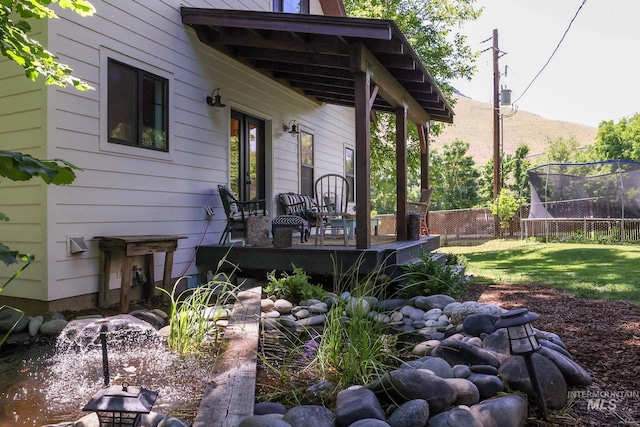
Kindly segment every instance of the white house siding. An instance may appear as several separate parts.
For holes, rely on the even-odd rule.
[[[98,15],[86,19],[62,10],[61,19],[48,23],[49,47],[74,69],[74,74],[90,83],[96,90],[86,92],[51,87],[47,89],[48,122],[42,114],[37,123],[47,123],[47,150],[34,153],[49,158],[62,158],[82,168],[72,186],[47,187],[48,220],[44,221],[45,210],[29,229],[30,244],[46,243],[46,250],[35,248],[43,265],[26,278],[40,279],[40,286],[26,296],[21,285],[7,290],[9,295],[52,301],[97,292],[99,268],[98,236],[168,234],[186,236],[180,243],[174,259],[173,277],[197,272],[194,262],[194,248],[200,244],[217,243],[225,223],[216,185],[228,181],[228,127],[231,108],[262,118],[267,122],[267,160],[270,212],[274,212],[274,196],[283,191],[297,191],[299,187],[298,139],[282,131],[282,124],[295,119],[315,136],[316,176],[327,171],[343,173],[344,144],[354,145],[354,110],[335,106],[321,106],[202,44],[193,31],[181,24],[180,6],[271,10],[271,1],[183,1],[177,0],[93,1]],[[105,74],[101,66],[109,56],[170,79],[170,153],[160,153],[106,143],[106,115]],[[83,236],[90,250],[82,254],[68,255],[67,241],[70,236]],[[218,113],[204,102],[205,96],[219,86],[226,108]],[[118,288],[120,283],[119,260],[113,262],[110,288]],[[154,269],[157,281],[162,277],[163,255],[156,255]],[[216,206],[216,215],[210,223],[204,219],[204,206]],[[10,196],[21,211],[28,211],[14,191]],[[31,190],[42,204],[42,191]],[[47,236],[37,241],[37,229]],[[312,10],[318,11],[319,3],[314,0]]]
[[[33,299],[46,299],[46,288],[42,288],[40,278],[46,276],[46,252],[45,248],[46,236],[46,187],[41,180],[37,178],[26,182],[13,182],[3,177],[0,181],[0,210],[10,218],[10,222],[0,222],[0,241],[18,252],[36,254],[36,260],[20,277],[20,281],[13,282],[4,289],[3,295],[18,295]],[[18,151],[40,158],[46,158],[46,91],[41,81],[37,83],[32,82],[26,78],[22,68],[4,57],[0,57],[0,149]],[[4,283],[17,269],[16,263],[8,267],[0,262],[0,283]],[[32,36],[46,44],[46,35],[41,24],[35,21],[32,25]]]

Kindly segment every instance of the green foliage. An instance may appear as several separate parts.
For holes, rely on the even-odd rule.
[[[524,144],[520,144],[516,149],[514,154],[506,154],[503,159],[501,168],[502,188],[506,188],[514,194],[520,194],[523,199],[528,200],[530,196],[530,189],[528,185],[525,185],[527,180],[527,171],[531,166],[531,162],[527,159],[530,149],[528,145]],[[482,200],[481,205],[486,206],[490,204],[494,199],[493,192],[493,159],[489,159],[482,169],[482,174],[479,191]]]
[[[505,229],[509,228],[510,222],[515,216],[518,210],[520,205],[517,198],[508,190],[502,189],[497,199],[491,203],[491,212],[499,218],[501,227]]]
[[[420,261],[407,265],[403,267],[404,272],[401,278],[403,281],[399,288],[398,293],[401,298],[410,298],[416,296],[424,296],[438,294],[446,294],[451,296],[455,296],[459,290],[458,287],[461,281],[463,272],[454,267],[463,259],[452,256],[447,256],[447,262],[444,264],[435,259],[434,254],[424,251],[419,254]]]
[[[547,139],[547,145],[544,150],[544,163],[567,163],[576,161],[576,153],[579,148],[579,144],[575,137],[565,138],[561,136],[554,139]]]
[[[468,208],[476,206],[480,201],[478,193],[478,181],[480,174],[476,167],[472,156],[468,155],[469,144],[464,141],[457,139],[448,144],[444,145],[442,154],[436,149],[431,151],[430,168],[430,176],[431,186],[437,189],[433,194],[431,201],[432,210],[443,210]]]
[[[274,295],[278,298],[282,298],[296,302],[307,299],[323,299],[327,292],[320,286],[314,285],[309,282],[310,276],[307,276],[303,269],[298,267],[293,266],[293,275],[283,271],[278,279],[276,275],[276,271],[274,270],[267,274],[267,278],[268,282],[264,289],[266,295]]]
[[[162,288],[157,288],[170,297],[171,304],[170,317],[170,332],[167,341],[169,348],[181,355],[196,353],[200,353],[209,346],[216,345],[219,338],[220,330],[216,323],[227,313],[227,305],[236,299],[239,287],[232,285],[229,280],[229,276],[223,273],[217,273],[215,280],[194,289],[188,289],[176,296],[176,289],[183,277],[178,280],[170,292]]]
[[[44,76],[46,85],[56,85],[64,87],[71,84],[78,90],[86,90],[91,88],[88,84],[73,76],[71,68],[58,62],[58,57],[47,50],[37,41],[29,36],[31,27],[27,20],[32,19],[53,19],[57,18],[54,10],[47,6],[51,3],[56,3],[61,7],[75,12],[81,16],[91,16],[95,11],[94,7],[86,0],[1,0],[0,5],[0,53],[23,68],[26,76],[34,82],[40,75]]]
[[[427,2],[414,0],[345,0],[344,5],[349,16],[394,20],[440,87],[450,103],[454,106],[453,89],[447,82],[457,78],[471,78],[475,70],[475,62],[479,54],[467,45],[467,40],[460,30],[464,23],[478,19],[481,10],[474,8],[474,0],[432,0]],[[388,114],[378,114],[377,125],[371,124],[371,207],[381,213],[392,213],[396,211],[395,117]],[[408,126],[407,133],[408,190],[410,199],[418,200],[420,192],[420,149],[416,126]],[[430,133],[436,135],[442,131],[441,123],[431,123]]]
[[[630,117],[625,117],[616,123],[613,121],[604,121],[599,124],[596,139],[590,154],[591,160],[607,160],[622,159],[640,161],[640,114],[636,114]]]

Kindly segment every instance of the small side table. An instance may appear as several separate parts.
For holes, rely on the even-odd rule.
[[[108,298],[111,268],[112,253],[123,254],[121,273],[120,304],[121,313],[127,313],[129,309],[129,289],[131,284],[133,256],[145,255],[148,268],[148,280],[144,290],[144,295],[146,299],[152,295],[155,281],[154,270],[153,253],[165,252],[165,258],[162,287],[166,290],[170,284],[173,261],[173,255],[178,245],[178,240],[188,238],[185,236],[145,235],[139,236],[106,236],[96,237],[100,240],[99,247],[101,251],[99,289],[99,305],[102,309],[108,306]]]

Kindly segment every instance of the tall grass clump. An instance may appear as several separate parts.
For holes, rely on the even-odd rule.
[[[231,283],[230,278],[237,269],[234,265],[234,271],[230,274],[217,272],[212,281],[193,289],[188,289],[178,294],[177,289],[179,284],[186,276],[177,280],[171,292],[161,288],[157,288],[170,297],[170,331],[167,341],[169,348],[181,355],[199,353],[206,349],[216,345],[220,336],[220,329],[216,323],[223,317],[228,314],[228,305],[236,300],[239,287]],[[218,272],[223,262],[227,260],[223,259],[218,265]]]
[[[337,390],[356,384],[366,384],[383,374],[395,361],[395,336],[389,333],[388,326],[379,320],[371,309],[375,300],[385,298],[389,278],[383,274],[383,266],[379,266],[370,273],[363,276],[359,272],[364,259],[361,258],[344,272],[340,272],[334,261],[334,289],[338,297],[329,311],[316,351],[316,356],[312,363],[315,371],[323,378],[338,384]]]
[[[425,296],[437,294],[446,294],[452,296],[456,296],[460,291],[459,286],[463,278],[464,270],[456,266],[466,262],[462,256],[451,254],[446,254],[446,261],[443,263],[437,260],[433,253],[422,251],[419,255],[419,261],[407,265],[403,267],[404,271],[400,279],[403,283],[399,286],[398,295],[402,298],[410,298],[416,296]]]

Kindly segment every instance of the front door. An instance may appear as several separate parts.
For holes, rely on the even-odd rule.
[[[232,111],[230,126],[231,131],[230,142],[230,185],[240,201],[246,201],[258,199],[265,199],[265,125],[264,121],[236,111]]]

